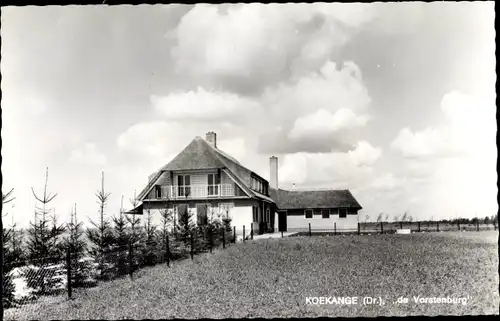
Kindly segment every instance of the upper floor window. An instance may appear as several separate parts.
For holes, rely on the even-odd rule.
[[[218,174],[208,174],[208,191],[207,191],[209,196],[218,195],[219,195],[219,191],[220,177]]]
[[[162,190],[160,185],[156,185],[155,188],[155,198],[161,198],[162,196]]]
[[[190,176],[188,175],[178,175],[177,179],[178,191],[178,196],[189,196],[191,191],[190,190]]]

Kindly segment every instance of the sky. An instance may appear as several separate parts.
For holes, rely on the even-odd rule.
[[[495,215],[498,211],[497,197],[496,96],[494,2],[392,3],[350,4],[321,3],[313,4],[163,5],[2,7],[1,23],[2,157],[3,193],[13,188],[16,199],[4,208],[4,222],[27,226],[32,219],[36,203],[31,188],[42,194],[46,167],[48,171],[48,191],[58,194],[50,204],[61,221],[69,220],[70,209],[76,204],[79,219],[98,218],[96,195],[104,171],[105,191],[111,193],[105,212],[109,216],[119,213],[123,195],[125,210],[130,208],[130,199],[146,185],[147,177],[181,151],[193,138],[215,130],[219,147],[268,180],[270,155],[279,158],[279,187],[349,189],[363,207],[359,220],[374,220],[382,212],[392,218],[407,212],[416,220]]]

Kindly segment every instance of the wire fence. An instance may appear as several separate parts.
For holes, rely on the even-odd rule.
[[[426,232],[466,231],[486,231],[497,230],[497,226],[496,222],[486,224],[477,222],[471,223],[425,221],[418,221],[416,222],[360,222],[353,226],[345,227],[334,223],[330,226],[323,225],[318,227],[310,224],[304,227],[290,227],[285,230],[289,233],[298,233],[298,235],[309,235],[326,234],[330,235],[341,234],[393,234],[400,230],[406,230],[411,233]]]
[[[8,287],[10,282],[15,289],[13,297],[8,307],[26,308],[28,304],[47,301],[59,302],[79,296],[79,291],[95,287],[100,283],[123,277],[129,277],[133,279],[135,271],[143,267],[163,264],[168,267],[176,261],[192,258],[201,253],[211,253],[215,250],[222,250],[237,242],[243,242],[254,239],[258,233],[251,227],[242,226],[239,235],[235,225],[231,228],[203,228],[199,227],[184,235],[176,234],[167,234],[152,241],[144,240],[109,247],[100,252],[88,251],[81,253],[72,253],[68,248],[59,255],[12,262],[12,270],[4,280],[4,288]],[[325,234],[333,235],[350,234],[387,234],[394,233],[399,229],[408,229],[412,232],[473,231],[498,230],[496,223],[491,224],[469,223],[465,224],[457,223],[427,222],[378,223],[358,223],[356,227],[338,229],[335,222],[332,227],[311,227],[310,222],[306,228],[289,228],[285,231],[280,231],[282,237],[286,234],[307,235],[311,236]]]
[[[13,287],[13,296],[4,308],[14,308],[29,309],[29,304],[48,301],[59,302],[73,298],[78,295],[78,291],[95,287],[100,283],[123,277],[133,278],[136,271],[143,267],[164,264],[169,267],[173,262],[184,259],[193,259],[195,255],[202,253],[211,253],[217,249],[224,249],[236,241],[235,234],[236,228],[221,228],[213,229],[199,227],[184,235],[169,233],[160,240],[130,242],[126,244],[111,246],[101,251],[87,251],[73,254],[68,247],[60,255],[15,261],[10,263],[12,268],[10,272],[4,279],[4,288]]]

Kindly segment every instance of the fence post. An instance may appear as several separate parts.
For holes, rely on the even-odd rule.
[[[253,233],[254,235],[253,226],[254,225],[252,222],[251,227],[251,240],[253,240]]]
[[[403,224],[404,223],[400,222],[400,229],[403,229]]]
[[[281,238],[283,238],[283,231],[281,231]]]
[[[460,222],[461,221],[457,220],[458,231],[460,231]]]
[[[222,239],[223,249],[225,249],[225,230],[223,227],[222,232]]]
[[[383,222],[379,222],[381,223],[381,234],[385,233],[384,232],[383,227]]]
[[[67,251],[66,261],[67,265],[67,283],[68,299],[71,299],[72,295],[72,291],[71,272],[71,262],[70,249],[68,246]]]
[[[418,225],[418,232],[421,232],[421,225],[419,224],[421,224],[419,220]]]
[[[170,261],[169,244],[169,237],[167,233],[166,238],[166,251],[167,267],[171,266],[170,265]]]
[[[192,231],[190,235],[191,236],[190,239],[190,252],[191,260],[193,260],[194,252],[193,246],[194,242],[193,233]]]
[[[209,248],[210,246],[209,250],[211,254],[212,252],[213,242],[212,233],[212,229],[213,228],[209,227]],[[224,231],[224,226],[223,229]]]
[[[133,263],[132,242],[130,239],[128,243],[128,250],[129,254],[128,252],[129,270],[129,275],[132,280],[133,276]]]
[[[310,236],[312,236],[311,229],[311,223],[308,223],[309,235]]]
[[[480,221],[476,220],[476,231],[479,231],[479,222]]]
[[[358,235],[360,235],[360,224],[358,221]]]
[[[236,226],[234,226],[233,229],[233,243],[236,243]]]
[[[439,221],[435,222],[437,223],[437,232],[441,231],[439,229]]]
[[[336,222],[334,222],[334,235],[336,235]]]
[[[243,225],[243,242],[245,242],[245,225]]]

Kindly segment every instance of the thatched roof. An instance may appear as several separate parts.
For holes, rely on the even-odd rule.
[[[252,196],[256,196],[250,189],[250,180],[252,171],[244,167],[235,159],[219,149],[211,145],[199,136],[197,136],[172,160],[167,164],[154,173],[149,176],[149,183],[141,192],[137,198],[142,199],[155,182],[161,175],[165,171],[191,170],[210,169],[220,169],[227,168],[242,186],[245,191]]]
[[[351,208],[362,209],[361,205],[358,203],[349,190],[336,190],[332,189],[328,190],[309,190],[291,191],[287,190],[270,188],[269,192],[271,197],[276,202],[278,209],[295,209],[318,208],[337,208],[341,207],[346,208]]]

